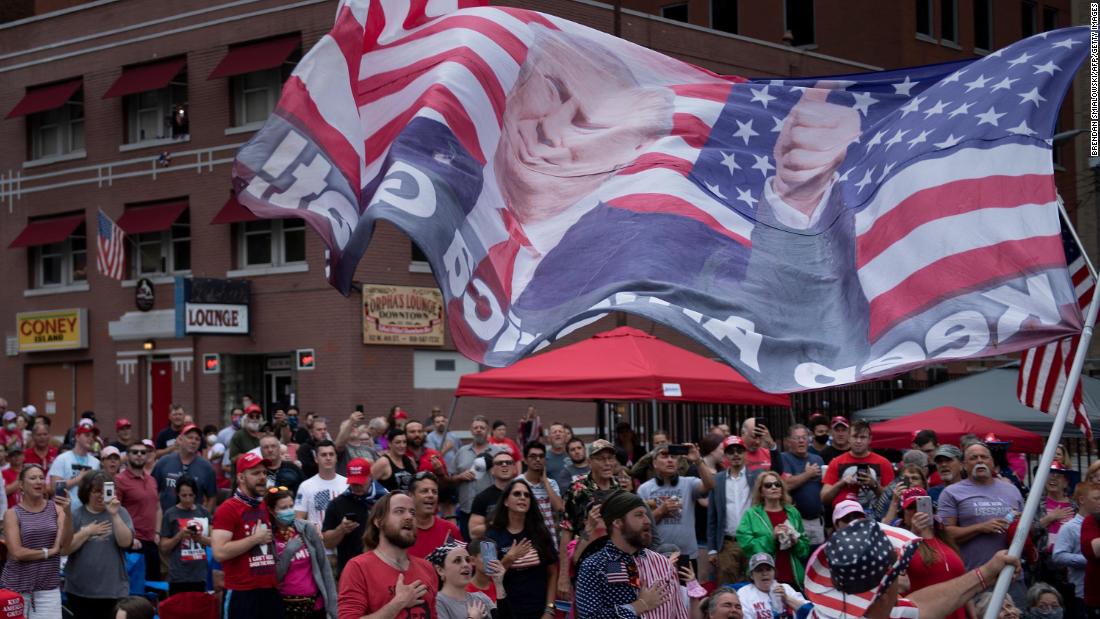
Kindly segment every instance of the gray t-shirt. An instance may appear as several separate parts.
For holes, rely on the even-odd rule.
[[[654,478],[642,484],[638,489],[638,496],[647,502],[652,499],[659,505],[664,501],[674,496],[680,499],[681,508],[678,514],[667,516],[655,524],[663,543],[674,544],[680,548],[681,552],[693,559],[697,558],[698,548],[695,531],[695,515],[694,502],[702,493],[702,482],[698,477],[679,476],[675,485],[658,485],[658,479]]]
[[[92,537],[85,541],[77,551],[69,556],[65,568],[65,593],[90,598],[118,598],[127,597],[129,590],[128,576],[125,565],[124,550],[118,546],[113,528],[105,534]],[[97,522],[111,522],[110,514],[106,511],[95,514],[89,511],[85,505],[73,512],[73,527],[74,533],[86,525]],[[125,508],[119,507],[119,514],[126,525],[133,532],[132,520]]]
[[[475,497],[482,491],[492,485],[493,481],[489,471],[484,471],[479,478],[472,481],[460,482],[458,486],[459,502],[457,507],[467,514],[471,513],[472,505]],[[462,473],[472,468],[477,458],[486,453],[492,453],[491,448],[487,443],[481,454],[475,453],[473,443],[461,446],[456,454],[455,469],[449,471],[452,476]]]
[[[574,464],[572,460],[568,460],[561,470],[559,474],[555,479],[563,494],[571,487],[572,480],[589,474],[591,470],[588,466],[579,467]]]
[[[940,519],[954,518],[958,526],[967,527],[997,518],[1005,518],[1010,512],[1023,510],[1023,500],[1019,491],[1012,483],[998,479],[989,484],[978,484],[969,479],[945,487],[938,500],[938,515]],[[1006,534],[987,533],[976,535],[963,543],[959,544],[960,554],[968,570],[975,569],[989,560],[997,551],[1008,548],[1010,539]]]
[[[180,542],[169,554],[168,583],[185,583],[206,582],[207,572],[207,557],[205,547],[196,540],[181,538]],[[179,533],[181,527],[191,524],[198,526],[202,535],[210,536],[211,514],[200,504],[189,510],[183,510],[177,505],[164,512],[161,527],[162,538],[170,538]]]
[[[467,593],[466,599],[462,600],[456,600],[439,592],[436,596],[436,615],[437,619],[465,619],[469,616],[466,605],[468,599],[478,599],[485,605],[486,609],[490,611],[496,608],[495,604],[490,600],[486,594],[479,592]]]
[[[561,487],[560,478],[561,471],[570,460],[566,451],[562,451],[560,454],[556,453],[551,449],[547,449],[546,454],[546,467],[548,475],[553,479],[559,483],[559,487]]]

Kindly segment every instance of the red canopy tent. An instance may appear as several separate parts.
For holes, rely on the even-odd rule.
[[[454,397],[474,397],[565,400],[646,400],[779,406],[790,407],[790,397],[785,394],[772,394],[760,391],[730,367],[664,342],[635,328],[619,327],[575,344],[529,357],[505,368],[499,368],[462,376]]]
[[[1043,438],[1039,435],[993,419],[951,406],[942,406],[918,413],[878,423],[872,424],[872,447],[877,448],[887,448],[904,449],[910,448],[915,433],[924,429],[931,429],[936,431],[940,444],[948,443],[958,445],[961,436],[970,433],[976,434],[980,439],[993,432],[1000,440],[1011,441],[1011,450],[1037,454],[1041,452],[1045,444]]]

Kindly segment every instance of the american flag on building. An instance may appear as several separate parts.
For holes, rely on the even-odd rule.
[[[97,267],[100,274],[118,280],[124,279],[124,270],[125,256],[124,245],[125,233],[100,209],[98,213],[97,236]]]
[[[973,61],[828,78],[763,80],[723,77],[548,14],[464,1],[343,0],[333,29],[301,60],[268,124],[239,152],[233,173],[239,201],[260,217],[303,217],[326,241],[326,278],[346,295],[378,219],[404,230],[427,256],[446,299],[448,323],[458,349],[487,366],[507,364],[612,311],[627,311],[672,326],[703,343],[762,389],[794,391],[888,376],[923,364],[1020,351],[1080,331],[1081,318],[1061,250],[1049,143],[1060,101],[1088,47],[1085,27],[1046,32]]]
[[[1054,416],[1061,400],[1080,341],[1080,336],[1074,336],[1025,351],[1022,356],[1017,388],[1019,400],[1025,405]],[[1070,274],[1082,313],[1088,307],[1095,289],[1095,282],[1078,244],[1067,229],[1063,229],[1063,245]],[[1073,395],[1072,404],[1073,422],[1088,439],[1092,437],[1091,423],[1083,399],[1082,383],[1078,381]]]

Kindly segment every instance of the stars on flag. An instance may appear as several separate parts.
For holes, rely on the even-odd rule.
[[[996,127],[1000,118],[1006,115],[1006,113],[997,113],[994,107],[989,107],[991,108],[984,113],[978,114],[975,116],[980,119],[977,125],[988,124]]]
[[[733,133],[734,137],[742,138],[744,140],[744,144],[747,146],[751,137],[759,135],[757,132],[752,129],[753,121],[751,118],[746,124],[738,120],[736,122],[739,130]]]
[[[943,149],[950,148],[956,145],[961,141],[962,137],[957,137],[950,133],[947,138],[941,142],[935,143],[932,145],[939,149]]]
[[[871,183],[874,170],[875,170],[875,166],[873,166],[866,170],[864,177],[860,181],[856,183],[857,192],[861,192],[865,187],[867,185]]]
[[[1046,98],[1039,95],[1037,87],[1034,87],[1026,93],[1017,93],[1021,98],[1021,104],[1025,102],[1033,102],[1037,108],[1041,104],[1039,103],[1046,100]]]
[[[974,102],[968,102],[966,103],[960,104],[960,106],[951,112],[949,114],[949,118],[954,118],[956,115],[969,113],[969,109]]]
[[[991,88],[991,92],[1003,89],[1008,89],[1015,82],[1019,80],[1019,78],[1012,79],[1005,77]]]
[[[1035,74],[1043,73],[1047,73],[1053,77],[1055,71],[1059,71],[1062,69],[1055,65],[1052,61],[1048,60],[1047,62],[1041,65],[1032,65],[1036,69]]]
[[[752,197],[751,191],[737,187],[736,190],[738,194],[736,200],[741,201],[748,205],[750,208],[754,208],[758,200]]]
[[[941,114],[946,109],[947,105],[944,101],[938,100],[936,104],[930,108],[929,108],[924,111],[925,117],[927,119],[934,115]]]
[[[853,92],[854,102],[852,108],[860,112],[864,116],[868,115],[869,107],[878,102],[878,100],[871,96],[870,93]]]
[[[750,103],[755,102],[761,103],[766,110],[769,102],[774,100],[777,98],[768,93],[769,86],[765,86],[760,89],[750,89],[752,96]]]
[[[1023,52],[1020,56],[1012,60],[1007,63],[1010,67],[1014,67],[1019,64],[1025,63],[1031,60],[1036,55]]]
[[[733,175],[734,171],[740,169],[740,166],[736,163],[734,154],[722,152],[721,154],[722,158],[721,165],[725,166],[728,169],[731,176]]]
[[[917,82],[911,81],[909,76],[907,74],[902,82],[893,84],[895,90],[895,94],[898,94],[906,96],[910,96],[911,89],[921,82]]]
[[[1027,125],[1026,120],[1021,120],[1019,125],[1007,129],[1008,132],[1018,135],[1022,135],[1027,136],[1033,135],[1037,132],[1033,130]]]
[[[911,149],[918,144],[923,143],[927,141],[927,137],[933,130],[922,130],[919,135],[918,135],[908,142],[908,148]]]
[[[902,119],[910,113],[918,111],[919,105],[927,98],[923,97],[915,97],[906,105],[898,109],[902,112]]]
[[[895,134],[885,143],[885,150],[889,150],[891,146],[901,142],[903,137],[910,131],[908,130],[897,130]]]
[[[977,78],[971,81],[964,84],[967,88],[966,93],[970,93],[974,89],[986,87],[986,84],[993,78],[986,78],[983,73]]]
[[[766,155],[759,155],[753,154],[753,156],[756,160],[752,168],[760,171],[765,178],[768,176],[768,171],[776,169],[769,161],[769,157]]]

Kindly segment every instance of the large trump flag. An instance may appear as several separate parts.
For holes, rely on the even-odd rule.
[[[718,75],[548,14],[455,0],[344,0],[332,31],[307,54],[285,86],[278,107],[265,126],[240,150],[233,171],[239,201],[260,217],[301,217],[325,240],[326,278],[346,295],[378,219],[404,230],[427,256],[444,296],[453,340],[464,354],[487,365],[505,365],[612,311],[635,313],[678,329],[702,343],[760,387],[775,392],[801,390],[891,375],[922,364],[1018,351],[1078,332],[1082,322],[1060,241],[1050,144],[1058,107],[1088,46],[1085,27],[1048,32],[970,62],[815,79],[749,80]]]

